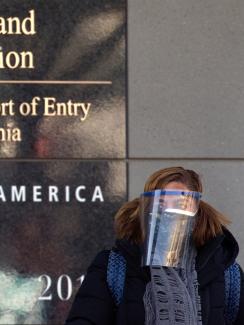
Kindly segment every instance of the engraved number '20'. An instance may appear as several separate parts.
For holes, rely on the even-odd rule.
[[[73,289],[73,284],[71,279],[69,275],[64,274],[60,276],[59,277],[57,281],[57,291],[58,297],[63,301],[65,301],[69,300],[72,295]],[[52,300],[53,296],[52,297],[52,293],[48,294],[48,290],[49,291],[51,287],[52,281],[51,277],[49,275],[43,274],[37,279],[42,282],[42,278],[46,279],[46,287],[43,293],[42,294],[38,299],[39,300]],[[67,289],[66,295],[64,295],[63,290],[64,281],[66,281],[66,285]],[[75,280],[80,281],[80,283],[82,283],[84,279],[84,275],[83,275]]]

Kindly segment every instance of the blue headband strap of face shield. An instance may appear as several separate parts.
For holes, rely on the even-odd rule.
[[[140,195],[143,196],[150,197],[154,196],[167,195],[178,195],[191,196],[195,198],[200,199],[202,197],[202,193],[194,191],[190,191],[174,190],[155,190],[153,191],[145,192]]]

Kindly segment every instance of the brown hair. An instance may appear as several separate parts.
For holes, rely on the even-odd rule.
[[[228,218],[201,199],[197,215],[197,219],[193,234],[194,241],[197,247],[202,246],[208,240],[223,232],[223,227],[227,226],[230,222]],[[182,167],[172,167],[168,168],[162,169],[153,173],[147,180],[144,187],[144,192],[151,191],[158,189],[163,189],[168,183],[173,181],[185,184],[189,190],[193,191],[202,192],[202,183],[198,174],[192,170],[186,169]],[[139,208],[139,197],[133,200],[125,203],[118,211],[115,216],[115,231],[118,239],[126,238],[137,244],[142,243],[142,235],[140,223]]]

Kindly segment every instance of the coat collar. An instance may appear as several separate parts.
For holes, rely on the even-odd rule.
[[[232,264],[233,264],[239,252],[239,247],[237,242],[233,236],[230,231],[223,227],[223,234],[218,235],[208,241],[205,245],[198,249],[198,253],[196,261],[196,269],[199,271],[207,267],[209,262],[216,254],[219,255],[221,250],[223,256],[219,256],[223,265],[224,269],[228,268]],[[215,258],[216,262],[221,262],[216,258]]]
[[[196,260],[196,269],[198,273],[198,280],[201,288],[207,284],[212,281],[226,270],[229,266],[235,262],[237,255],[238,257],[239,247],[237,242],[229,230],[223,227],[223,234],[218,235],[210,240],[202,247],[198,250],[198,254]]]
[[[223,227],[223,234],[218,235],[210,240],[203,246],[198,250],[196,261],[196,269],[198,273],[198,278],[200,286],[204,286],[211,281],[217,276],[221,273],[223,275],[224,270],[230,266],[235,260],[237,256],[239,251],[239,247],[237,242],[229,230]],[[141,276],[148,279],[148,271],[144,272],[141,267],[141,250],[139,245],[137,245],[126,239],[117,239],[115,244],[115,249],[119,250],[125,258],[129,266],[129,273],[136,275]]]

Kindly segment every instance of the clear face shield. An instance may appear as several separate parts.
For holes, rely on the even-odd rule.
[[[152,265],[159,266],[178,267],[180,268],[185,266],[187,262],[187,254],[196,216],[199,206],[201,196],[200,192],[180,190],[170,190],[157,190],[141,194],[140,201],[140,213],[143,238],[142,267]]]

